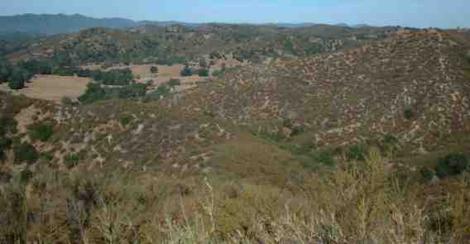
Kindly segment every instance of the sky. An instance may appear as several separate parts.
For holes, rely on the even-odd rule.
[[[366,24],[379,26],[390,25],[395,25],[424,28],[429,27],[450,28],[461,27],[470,27],[470,0],[0,0],[0,15],[13,15],[27,13],[46,14],[80,14],[93,17],[120,17],[141,20],[197,22],[252,23],[320,23],[333,24],[344,23],[352,25],[359,24]]]

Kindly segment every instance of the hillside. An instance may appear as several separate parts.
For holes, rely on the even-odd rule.
[[[50,37],[33,43],[19,51],[7,54],[12,60],[40,58],[68,60],[75,64],[98,63],[102,62],[111,63],[182,63],[207,58],[220,58],[232,56],[241,61],[248,61],[258,63],[262,62],[268,58],[295,56],[309,56],[324,52],[329,52],[360,45],[369,42],[382,39],[398,29],[391,27],[377,28],[373,27],[359,28],[354,28],[326,25],[316,25],[299,28],[283,28],[270,25],[258,25],[204,24],[195,26],[183,25],[171,25],[165,26],[152,24],[137,27],[126,30],[117,30],[98,28],[89,29],[73,34]]]
[[[97,120],[106,123],[129,110],[124,106],[132,106],[132,114],[138,115],[141,108],[157,106],[154,111],[165,111],[166,117],[163,121],[151,112],[140,112],[143,118],[134,125],[140,128],[145,140],[133,138],[132,129],[119,132],[121,139],[104,148],[104,154],[109,154],[109,148],[133,148],[154,154],[151,158],[162,160],[170,165],[181,160],[186,161],[187,143],[208,130],[221,135],[236,133],[227,128],[240,127],[246,131],[271,140],[310,150],[344,148],[353,145],[380,144],[384,138],[392,139],[403,155],[424,155],[445,148],[445,144],[462,139],[459,135],[468,133],[470,117],[468,101],[470,86],[464,71],[469,65],[462,55],[462,46],[445,32],[424,31],[399,33],[384,41],[358,48],[309,58],[280,60],[267,65],[251,65],[229,70],[221,77],[199,85],[196,89],[164,99],[157,105],[110,103],[106,102],[88,107],[81,113],[77,111],[77,117],[91,112],[90,122]],[[134,150],[111,153],[116,160],[146,160],[151,156],[144,153],[130,154]],[[164,147],[154,148],[155,143],[161,143],[162,138],[169,138]],[[210,145],[219,141],[208,135],[211,139],[199,141]],[[162,131],[157,128],[171,128],[174,126],[179,129]],[[468,150],[468,141],[459,148]],[[158,126],[152,116],[160,123],[169,123]],[[169,114],[176,116],[173,121],[166,121],[173,117]]]
[[[308,131],[317,131],[307,136],[322,144],[329,144],[329,140],[344,143],[348,141],[360,141],[361,133],[392,133],[418,145],[431,145],[434,140],[440,141],[449,132],[457,133],[468,130],[469,112],[468,102],[470,91],[470,84],[464,71],[469,65],[463,57],[465,53],[465,46],[456,42],[448,33],[435,31],[401,32],[383,41],[344,51],[316,56],[311,58],[278,60],[267,66],[251,66],[227,73],[217,86],[209,86],[201,90],[206,91],[208,95],[195,96],[209,99],[206,103],[214,113],[228,119],[242,123],[257,121],[267,121],[271,123],[276,119],[278,128],[273,128],[274,131],[281,131],[282,121],[291,120]],[[409,118],[405,118],[405,113],[409,113]]]

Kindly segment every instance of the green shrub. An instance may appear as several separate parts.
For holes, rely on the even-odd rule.
[[[394,152],[400,148],[400,143],[398,139],[394,136],[390,134],[387,134],[383,136],[383,137],[380,141],[380,147],[383,153],[390,153]]]
[[[39,156],[37,150],[30,144],[26,143],[22,143],[14,146],[15,162],[18,163],[27,162],[25,163],[31,164],[36,162]]]
[[[425,167],[420,170],[421,177],[425,180],[423,181],[428,182],[432,180],[436,174],[435,174],[434,170],[433,170],[429,168]]]
[[[130,84],[132,85],[125,86],[121,88],[113,88],[118,90],[118,97],[124,99],[130,98],[134,98],[143,97],[146,93],[146,87],[148,87],[144,84]],[[112,91],[113,89],[109,90]]]
[[[101,100],[105,98],[106,93],[104,89],[102,88],[100,84],[93,83],[89,83],[87,86],[87,89],[83,95],[78,98],[80,102],[87,103],[89,103]]]
[[[5,155],[4,154],[5,150],[9,149],[11,145],[12,141],[8,138],[4,137],[5,136],[0,135],[0,161],[4,159]]]
[[[3,135],[9,134],[9,133],[13,134],[16,133],[17,128],[17,124],[16,120],[10,117],[0,117],[0,136]]]
[[[439,177],[442,178],[449,176],[459,175],[460,174],[466,170],[467,170],[469,166],[469,162],[468,158],[465,154],[459,153],[451,153],[453,154],[449,154],[443,158],[440,159],[436,168],[436,172]]]
[[[129,115],[123,115],[120,119],[120,121],[119,119],[121,125],[125,127],[126,126],[132,121],[133,117]]]
[[[414,116],[414,110],[413,112],[412,108],[405,108],[404,112],[403,113],[403,114],[405,118],[405,119],[409,120],[413,118]]]
[[[328,166],[335,166],[336,163],[332,153],[328,151],[320,151],[313,154],[313,159],[318,163]]]
[[[70,154],[64,157],[64,163],[66,167],[70,169],[74,167],[79,164],[80,158],[77,154]]]
[[[39,140],[43,142],[44,142],[50,139],[50,138],[53,134],[53,126],[49,123],[37,123],[39,124],[35,124],[29,127],[29,135],[32,140]]]
[[[346,155],[349,160],[365,160],[366,153],[367,149],[365,145],[361,144],[355,144],[357,145],[353,145],[348,148],[347,155]]]
[[[198,70],[198,75],[201,77],[208,77],[209,75],[209,70],[207,69],[202,69]]]

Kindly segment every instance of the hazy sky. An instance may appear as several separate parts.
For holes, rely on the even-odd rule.
[[[278,22],[307,22],[336,24],[337,23],[383,25],[396,25],[420,27],[470,27],[470,0],[0,0],[0,15],[9,15],[27,13],[59,13],[72,14],[77,13],[94,17],[123,17],[138,20],[158,20],[163,21],[172,20],[192,22],[248,22],[255,23]]]

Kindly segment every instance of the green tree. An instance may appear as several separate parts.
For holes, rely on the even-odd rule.
[[[181,76],[192,76],[193,72],[191,68],[190,67],[186,65],[181,71],[180,74],[181,72]]]
[[[97,81],[99,81],[106,85],[128,85],[133,79],[133,75],[131,70],[129,69],[122,69],[118,70],[113,70],[106,72],[98,72],[95,74],[93,78]]]
[[[11,70],[12,68],[9,62],[5,60],[0,59],[0,83],[6,82],[10,76]]]
[[[15,89],[15,90],[24,88],[25,84],[26,81],[29,80],[30,76],[28,71],[23,69],[14,69],[9,78],[9,82],[8,84],[11,89]]]
[[[41,60],[30,60],[26,61],[18,62],[18,66],[32,74],[51,74],[53,69],[52,65],[49,61]]]

